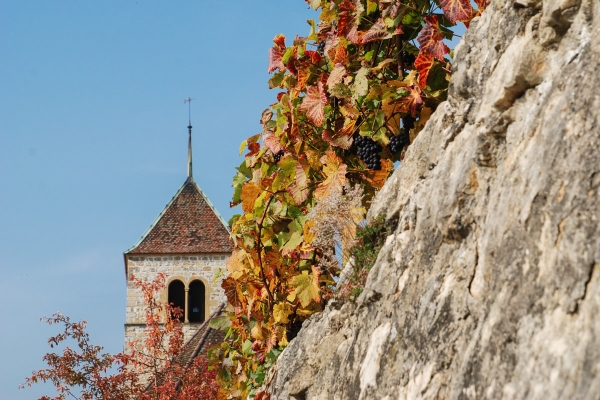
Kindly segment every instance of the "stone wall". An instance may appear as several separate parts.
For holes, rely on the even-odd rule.
[[[196,255],[153,255],[149,256],[127,255],[128,276],[125,333],[125,343],[143,337],[144,323],[144,309],[142,292],[134,286],[131,280],[132,275],[139,279],[149,281],[155,278],[157,273],[162,272],[167,274],[166,286],[175,279],[182,281],[187,289],[191,282],[198,279],[204,283],[206,291],[205,316],[208,317],[220,303],[226,300],[221,284],[222,278],[215,280],[215,276],[222,270],[225,270],[225,264],[229,254],[200,254]],[[186,323],[184,328],[186,335],[186,340],[194,333],[199,324],[192,324]],[[160,301],[166,302],[168,298],[166,289],[160,293]]]
[[[384,213],[393,230],[381,252],[356,303],[330,302],[323,313],[312,316],[279,358],[269,388],[272,399],[600,399],[600,21],[600,3],[596,0],[492,0],[489,9],[474,21],[457,48],[449,99],[435,112],[373,204],[368,217]]]

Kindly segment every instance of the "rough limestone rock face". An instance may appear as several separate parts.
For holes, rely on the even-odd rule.
[[[330,302],[324,312],[309,319],[278,360],[269,390],[274,399],[600,399],[600,1],[592,0],[493,0],[487,11],[475,21],[456,50],[456,65],[448,101],[441,105],[411,147],[403,163],[375,200],[369,217],[384,213],[395,229],[382,250],[357,303]]]

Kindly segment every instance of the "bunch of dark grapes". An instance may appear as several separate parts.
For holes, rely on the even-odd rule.
[[[326,42],[324,41],[320,41],[317,46],[317,51],[322,57],[324,54]]]
[[[415,118],[408,116],[402,118],[402,127],[401,132],[397,135],[391,136],[390,141],[387,146],[388,150],[392,153],[395,154],[401,151],[404,147],[409,145],[410,143],[409,133],[410,129],[414,128]]]
[[[274,159],[275,163],[278,163],[283,155],[284,155],[284,151],[282,150],[281,149],[278,153],[274,154]]]
[[[388,150],[393,154],[395,154],[401,151],[404,147],[405,146],[409,144],[409,139],[406,134],[402,133],[398,134],[400,135],[392,135],[389,142],[387,146]]]
[[[381,158],[379,153],[382,149],[381,145],[370,138],[356,135],[354,139],[354,143],[358,148],[357,154],[362,161],[366,163],[368,168],[374,170],[381,170],[382,167],[381,162]]]

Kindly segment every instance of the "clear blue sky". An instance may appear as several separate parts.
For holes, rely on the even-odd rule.
[[[49,350],[45,340],[57,330],[39,323],[39,318],[57,311],[88,322],[93,341],[112,353],[122,351],[125,308],[125,279],[122,253],[141,236],[186,178],[187,108],[182,99],[192,96],[192,123],[194,127],[194,177],[226,220],[234,213],[228,208],[234,167],[239,164],[238,149],[241,140],[260,131],[260,112],[275,100],[267,85],[267,51],[275,34],[284,33],[291,40],[295,34],[306,35],[309,29],[306,19],[315,17],[303,0],[168,1],[4,1],[0,2],[0,295],[3,301],[0,310],[0,400],[31,399],[53,392],[47,388],[16,389],[32,370],[44,367],[41,357]]]

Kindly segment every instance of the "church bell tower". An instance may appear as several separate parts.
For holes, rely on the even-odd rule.
[[[127,279],[127,295],[125,333],[125,344],[142,337],[145,329],[143,296],[140,290],[135,287],[131,281],[131,276],[148,281],[154,279],[157,273],[163,272],[167,275],[166,288],[160,296],[162,301],[172,303],[183,310],[184,331],[187,340],[197,328],[226,298],[221,287],[221,279],[215,280],[215,276],[218,270],[224,270],[226,260],[232,253],[232,242],[227,225],[193,178],[192,163],[192,127],[190,122],[188,129],[189,134],[188,145],[187,179],[137,243],[124,253],[125,271]]]

